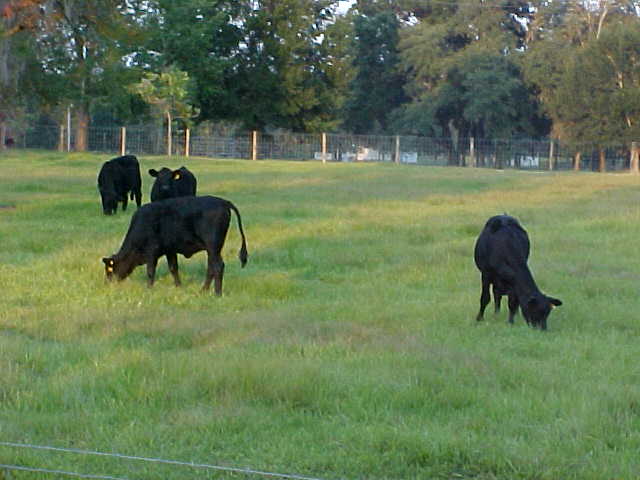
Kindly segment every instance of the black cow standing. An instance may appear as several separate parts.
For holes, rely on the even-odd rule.
[[[147,172],[156,179],[151,190],[151,201],[153,202],[170,198],[185,196],[195,196],[197,188],[197,181],[195,177],[186,167],[183,166],[178,169],[174,170],[164,167],[158,171],[152,168]]]
[[[153,286],[158,258],[165,255],[176,286],[181,284],[178,272],[177,254],[181,254],[188,258],[199,251],[206,250],[208,257],[206,278],[202,290],[208,290],[213,279],[215,295],[221,295],[224,265],[221,253],[229,226],[232,209],[235,212],[242,241],[239,257],[243,268],[246,264],[248,256],[240,214],[236,207],[229,201],[217,197],[202,196],[200,197],[181,197],[154,202],[142,206],[133,216],[128,230],[119,251],[111,257],[103,258],[107,279],[112,280],[114,276],[120,280],[125,279],[138,265],[147,264],[148,286]]]
[[[129,194],[131,200],[135,199],[137,206],[140,207],[142,198],[141,189],[141,177],[138,159],[133,155],[125,155],[110,160],[104,163],[101,168],[98,177],[98,188],[100,192],[104,214],[109,215],[116,213],[118,202],[122,202],[122,211],[126,210]]]
[[[474,256],[475,262],[482,275],[482,289],[479,312],[476,317],[478,321],[482,320],[485,308],[490,301],[490,287],[493,286],[493,290],[496,312],[499,312],[501,295],[508,295],[509,321],[511,324],[519,306],[527,324],[546,331],[548,315],[553,307],[563,305],[560,300],[544,295],[538,288],[527,265],[530,248],[528,234],[515,218],[507,215],[499,215],[490,218],[478,238],[475,247]]]

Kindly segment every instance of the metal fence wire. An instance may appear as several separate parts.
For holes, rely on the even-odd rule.
[[[87,151],[113,154],[123,152],[140,155],[188,155],[221,158],[343,162],[385,162],[437,166],[472,166],[484,168],[539,170],[599,170],[616,171],[630,168],[631,145],[622,145],[601,149],[593,145],[568,146],[553,140],[514,139],[500,140],[433,138],[413,136],[392,136],[335,134],[263,133],[251,132],[224,136],[211,133],[208,129],[174,130],[171,137],[171,153],[164,126],[156,124],[121,127],[89,127],[87,134]],[[13,132],[12,143],[15,147],[67,151],[76,150],[76,131],[61,125],[34,125],[18,133]],[[579,151],[580,159],[576,167],[576,155]]]

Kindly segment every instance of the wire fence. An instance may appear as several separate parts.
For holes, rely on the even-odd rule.
[[[21,451],[46,453],[49,457],[48,464],[61,460],[57,457],[72,455],[71,461],[61,461],[67,465],[74,465],[74,470],[57,468],[46,468],[41,465],[20,465],[4,463],[0,463],[0,471],[27,472],[39,474],[38,478],[57,478],[68,477],[107,480],[131,480],[125,477],[115,475],[125,475],[121,473],[90,473],[82,471],[78,467],[84,463],[78,459],[85,457],[97,457],[113,461],[110,468],[125,471],[128,476],[134,469],[122,464],[126,462],[130,462],[167,466],[180,469],[176,474],[177,478],[185,478],[186,471],[215,472],[236,476],[255,477],[288,480],[323,480],[316,477],[279,473],[253,469],[182,461],[151,457],[147,457],[97,451],[13,442],[0,441],[0,447]],[[135,473],[138,475],[153,478],[170,478],[166,471],[159,477],[159,471],[150,471]],[[20,459],[25,458],[18,455],[16,458]],[[105,464],[100,467],[106,470]],[[114,461],[119,465],[113,465]]]
[[[434,138],[411,136],[387,136],[332,134],[267,133],[249,132],[236,135],[220,136],[203,129],[183,130],[174,131],[170,143],[162,126],[154,125],[121,127],[89,127],[86,136],[86,150],[92,152],[152,155],[198,156],[220,158],[289,160],[335,162],[385,162],[437,166],[467,166],[485,168],[536,170],[566,170],[615,171],[634,169],[633,154],[635,143],[602,149],[592,145],[568,146],[554,140],[515,139],[501,140],[479,140],[471,138]],[[66,151],[75,151],[77,146],[76,130],[54,125],[34,125],[11,137],[12,147]]]

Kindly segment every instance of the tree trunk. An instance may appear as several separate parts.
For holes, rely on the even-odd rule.
[[[77,122],[76,126],[75,151],[82,152],[87,151],[88,147],[88,136],[89,116],[85,106],[79,105],[76,110],[76,118]]]
[[[579,171],[580,170],[581,156],[581,152],[577,151],[574,158],[574,169],[575,171]]]
[[[605,172],[606,170],[606,153],[605,151],[602,147],[599,151],[599,172]]]

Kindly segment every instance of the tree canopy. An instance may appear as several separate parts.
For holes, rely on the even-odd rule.
[[[633,1],[609,0],[574,2],[482,0],[356,0],[348,12],[337,13],[338,0],[59,0],[4,0],[0,2],[0,107],[5,118],[15,118],[27,112],[49,111],[54,117],[72,103],[82,129],[91,121],[129,122],[142,120],[150,111],[134,86],[171,72],[183,72],[189,80],[189,95],[183,99],[195,122],[228,122],[244,129],[279,129],[304,132],[333,131],[489,138],[551,135],[571,143],[591,142],[601,146],[637,139],[640,108],[640,43],[638,7]]]

